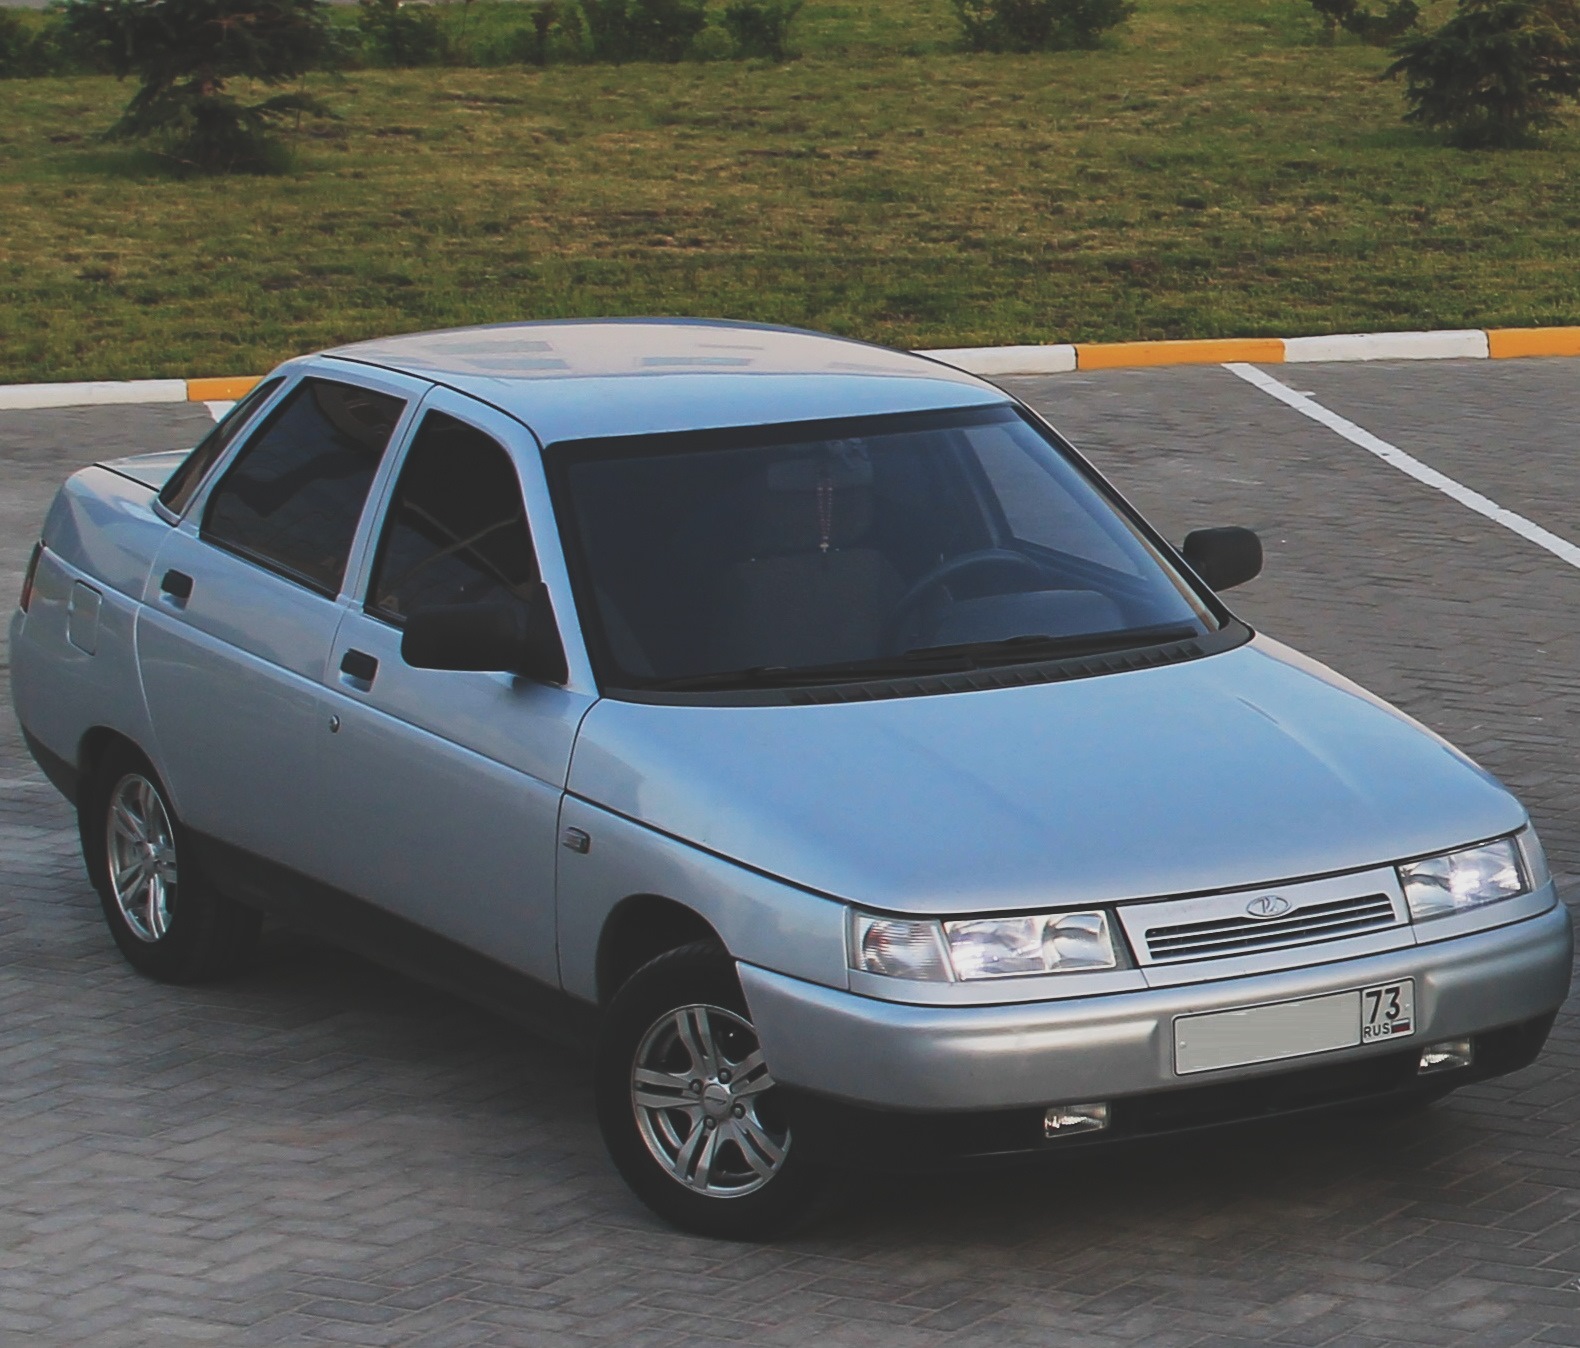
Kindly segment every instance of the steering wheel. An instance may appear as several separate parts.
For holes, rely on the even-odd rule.
[[[939,562],[914,582],[896,604],[886,624],[884,635],[884,650],[897,651],[899,639],[925,601],[950,582],[970,573],[981,571],[1019,572],[1039,581],[1047,579],[1043,568],[1026,554],[1006,548],[990,547],[956,555]]]

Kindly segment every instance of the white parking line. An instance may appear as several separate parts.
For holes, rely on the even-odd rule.
[[[1580,548],[1537,524],[1433,468],[1353,422],[1319,404],[1308,395],[1295,391],[1251,364],[1229,363],[1223,368],[1418,481],[1437,490],[1484,517],[1534,543],[1573,567],[1580,569]]]

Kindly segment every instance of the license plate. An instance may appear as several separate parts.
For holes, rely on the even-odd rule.
[[[1361,993],[1361,1040],[1368,1043],[1384,1039],[1409,1036],[1414,1033],[1413,980],[1408,979],[1363,989]]]
[[[1304,1056],[1410,1036],[1415,1032],[1413,978],[1317,997],[1175,1018],[1174,1025],[1176,1075],[1183,1075]]]

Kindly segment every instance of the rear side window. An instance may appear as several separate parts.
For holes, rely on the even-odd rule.
[[[306,379],[291,392],[240,453],[211,495],[201,536],[326,594],[336,593],[343,577],[352,540],[378,464],[405,404],[400,398],[354,386],[321,379]]]
[[[198,444],[167,481],[159,495],[159,501],[175,515],[182,514],[212,465],[222,454],[259,406],[268,399],[284,380],[276,377],[259,384],[233,406],[229,411]]]
[[[398,624],[415,608],[477,602],[512,595],[527,598],[539,578],[517,475],[507,452],[488,435],[442,412],[426,414],[406,459],[388,515],[367,603],[367,610]]]

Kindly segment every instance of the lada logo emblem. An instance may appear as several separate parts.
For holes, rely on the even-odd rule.
[[[1251,917],[1257,919],[1268,919],[1280,916],[1288,912],[1292,906],[1289,901],[1277,895],[1264,895],[1253,899],[1247,903],[1245,911]]]

